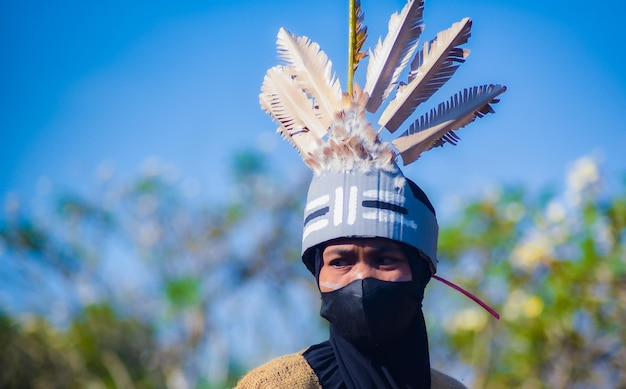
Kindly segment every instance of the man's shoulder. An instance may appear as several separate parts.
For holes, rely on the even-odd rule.
[[[467,389],[466,386],[457,380],[437,370],[431,368],[431,389]]]
[[[305,389],[321,389],[322,387],[317,377],[312,369],[301,353],[296,353],[278,357],[248,372],[237,384],[236,389],[269,389],[282,388]],[[431,369],[431,389],[468,389],[461,382],[435,369]]]
[[[237,384],[236,389],[268,389],[283,388],[306,389],[321,389],[321,386],[314,372],[304,358],[300,352],[295,354],[290,354],[275,358],[264,364],[248,372]]]

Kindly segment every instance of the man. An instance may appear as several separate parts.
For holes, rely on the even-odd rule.
[[[364,89],[349,81],[347,94],[342,92],[338,82],[331,74],[330,62],[322,50],[307,38],[293,35],[283,29],[279,30],[277,45],[286,65],[270,68],[265,77],[260,98],[261,105],[280,125],[278,131],[296,147],[314,173],[309,189],[303,224],[302,260],[314,277],[321,294],[321,314],[329,323],[329,340],[297,353],[281,357],[251,371],[239,383],[237,388],[464,388],[462,384],[430,367],[427,334],[421,306],[425,287],[436,270],[438,227],[434,208],[422,190],[403,175],[396,163],[398,153],[406,164],[415,161],[424,150],[459,140],[453,132],[492,110],[491,105],[506,88],[499,85],[487,85],[464,90],[417,121],[391,145],[383,141],[366,118],[366,110],[374,113],[387,98],[416,48],[422,29],[423,1],[409,0],[401,12],[392,17],[387,36],[372,53]],[[452,75],[469,51],[459,48],[469,39],[471,22],[467,17],[439,35],[415,55],[407,83],[399,88],[377,122],[393,132]],[[366,39],[360,21],[361,14],[358,5],[350,10],[353,21],[351,35],[353,44],[349,78],[363,55],[357,43]]]
[[[330,337],[328,341],[312,346],[300,353],[278,358],[252,371],[240,381],[238,387],[249,388],[464,388],[459,382],[430,368],[427,336],[421,304],[425,287],[431,276],[431,262],[423,251],[404,242],[386,237],[369,237],[352,236],[332,238],[319,244],[316,239],[305,241],[306,248],[303,256],[306,266],[315,274],[322,298],[321,315],[329,321]],[[434,217],[431,204],[418,187],[407,180],[411,196],[422,199],[424,208]],[[400,207],[412,201],[390,203]],[[358,212],[369,212],[369,208],[360,206]],[[332,231],[336,227],[331,224],[326,227]],[[382,212],[389,212],[383,205]],[[316,210],[311,208],[310,216]]]

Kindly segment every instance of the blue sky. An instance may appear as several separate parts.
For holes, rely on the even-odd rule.
[[[165,1],[103,2],[8,0],[0,4],[1,53],[0,70],[0,199],[10,191],[27,199],[41,188],[42,176],[55,190],[92,188],[94,173],[104,160],[121,175],[134,175],[148,157],[157,157],[176,169],[181,177],[192,180],[202,196],[222,195],[229,158],[235,149],[261,146],[273,163],[289,173],[306,171],[295,150],[273,132],[276,126],[258,106],[258,94],[265,70],[277,63],[275,39],[279,26],[317,41],[328,54],[345,90],[346,75],[347,1]],[[494,183],[521,183],[533,188],[561,184],[569,163],[588,153],[601,157],[606,178],[615,186],[626,173],[626,75],[622,45],[626,35],[620,26],[626,3],[622,1],[597,3],[566,1],[431,0],[426,3],[424,41],[467,15],[474,20],[470,57],[444,89],[416,112],[420,114],[464,87],[497,82],[509,87],[492,114],[460,131],[461,143],[431,151],[403,171],[424,188],[437,206],[445,196],[479,191]],[[405,1],[364,0],[365,21],[369,28],[368,48],[386,31],[389,15],[403,6]],[[363,86],[365,62],[356,76]]]

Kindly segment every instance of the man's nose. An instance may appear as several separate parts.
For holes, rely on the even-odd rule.
[[[354,279],[362,279],[370,277],[375,277],[375,270],[376,270],[366,263],[360,262],[353,269],[355,274]]]

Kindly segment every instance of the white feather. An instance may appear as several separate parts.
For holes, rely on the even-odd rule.
[[[392,142],[402,156],[404,166],[418,159],[422,153],[436,146],[442,146],[445,142],[455,144],[459,138],[451,131],[459,129],[474,121],[476,117],[482,117],[484,114],[494,112],[490,104],[498,103],[496,97],[506,91],[506,87],[501,85],[485,85],[469,89],[465,89],[451,97],[447,102],[439,104],[437,108],[422,116],[412,124],[408,130]]]
[[[411,81],[407,84],[399,87],[394,98],[383,112],[378,122],[382,126],[386,127],[392,133],[413,113],[417,106],[432,96],[446,81],[450,79],[458,67],[458,63],[464,61],[470,51],[457,47],[467,42],[470,36],[471,22],[470,18],[466,18],[454,24],[448,29],[437,34],[437,38],[430,42],[426,42],[422,51],[418,52],[412,64]]]
[[[370,49],[368,68],[364,90],[370,97],[366,107],[369,112],[375,112],[389,95],[397,81],[401,73],[416,49],[418,40],[423,30],[422,18],[423,12],[423,0],[410,0],[404,7],[400,13],[396,13],[391,16],[388,26],[388,32],[383,42],[379,40],[373,52]]]
[[[302,155],[307,155],[319,144],[327,129],[321,123],[317,115],[317,111],[313,106],[313,102],[302,89],[298,87],[286,69],[281,66],[275,66],[267,71],[261,90],[262,92],[259,97],[261,106],[266,112],[270,113],[280,125],[279,132],[293,143]]]
[[[319,108],[320,113],[319,117],[324,127],[330,126],[336,112],[341,109],[341,88],[338,80],[332,72],[332,63],[321,49],[318,44],[305,37],[298,37],[281,28],[278,34],[277,44],[279,54],[288,64],[292,65],[293,75],[299,86],[307,93],[315,99],[315,103]]]

